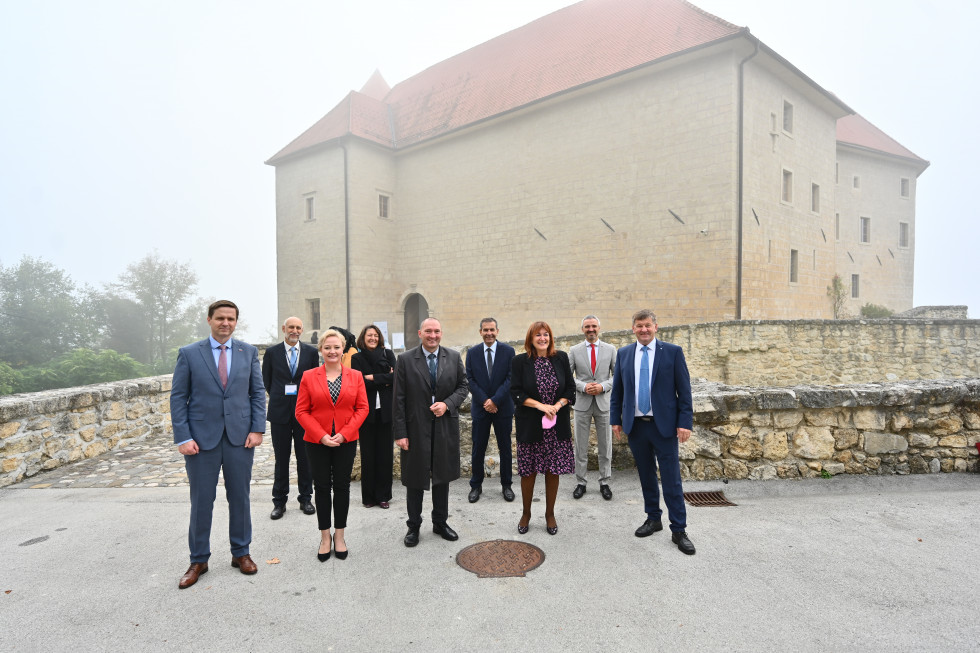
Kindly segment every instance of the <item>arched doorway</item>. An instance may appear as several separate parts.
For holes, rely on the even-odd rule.
[[[421,321],[429,316],[429,311],[427,303],[423,296],[417,293],[413,293],[406,298],[404,312],[404,322],[405,346],[406,350],[420,345],[420,341],[418,332]]]

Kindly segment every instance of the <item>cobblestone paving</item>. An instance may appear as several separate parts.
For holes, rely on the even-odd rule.
[[[136,487],[179,487],[188,485],[183,456],[179,454],[169,434],[149,438],[94,458],[67,465],[38,474],[17,484],[8,487],[18,489]],[[256,448],[252,474],[252,485],[273,485],[274,459],[268,428],[263,444]],[[295,486],[296,479],[295,464],[291,464],[291,483]]]

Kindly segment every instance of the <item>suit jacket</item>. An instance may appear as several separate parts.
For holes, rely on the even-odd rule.
[[[304,440],[318,444],[324,436],[339,432],[347,442],[358,440],[358,431],[368,414],[368,403],[363,378],[360,372],[342,366],[341,373],[341,389],[335,404],[330,394],[324,365],[304,372],[299,388],[296,404],[296,417],[305,432]]]
[[[372,375],[372,380],[364,379],[370,412],[367,422],[387,424],[391,422],[392,408],[392,386],[394,378],[394,368],[396,361],[394,354],[390,349],[385,348],[382,352],[373,352],[366,350],[354,354],[351,360],[351,368],[359,371],[365,376]],[[379,395],[380,397],[380,408],[376,408]]]
[[[596,370],[593,375],[591,368],[591,356],[588,342],[584,341],[573,346],[569,351],[570,367],[575,380],[576,392],[575,411],[582,411],[589,410],[594,403],[601,412],[608,412],[610,405],[610,394],[613,384],[614,365],[616,356],[616,348],[612,345],[599,340],[596,346]],[[603,389],[603,393],[598,395],[590,395],[585,392],[586,385],[593,382],[600,383]]]
[[[262,372],[264,384],[269,397],[268,404],[267,421],[278,424],[287,424],[294,418],[297,399],[297,394],[285,395],[284,386],[288,384],[298,385],[305,371],[315,368],[319,365],[319,355],[315,347],[304,343],[299,343],[296,373],[291,374],[287,358],[287,349],[283,341],[266,349],[262,363]]]
[[[485,401],[490,398],[498,408],[496,415],[508,418],[514,414],[514,403],[510,393],[511,383],[511,365],[516,352],[511,346],[498,341],[496,345],[496,355],[493,361],[492,375],[488,372],[485,352],[487,347],[482,343],[468,349],[466,356],[466,375],[471,396],[471,414],[474,419],[486,417],[487,414],[483,407]]]
[[[445,484],[460,477],[460,443],[458,410],[468,395],[466,376],[461,356],[455,350],[439,347],[436,387],[432,388],[426,359],[427,353],[420,346],[404,352],[397,358],[394,377],[393,436],[395,440],[408,438],[409,450],[400,452],[402,485],[414,489],[429,489],[430,477],[433,484]],[[434,394],[436,402],[443,401],[449,410],[438,418],[430,411]]]
[[[201,450],[209,450],[218,446],[225,432],[233,445],[243,446],[250,432],[265,433],[265,391],[256,348],[239,340],[229,339],[228,344],[232,354],[232,362],[226,389],[222,389],[209,338],[180,348],[173,376],[170,399],[171,417],[175,444],[194,439]]]
[[[689,373],[681,347],[655,339],[652,345],[655,349],[651,386],[651,403],[654,422],[659,435],[665,438],[676,437],[676,428],[693,429],[693,404]],[[637,344],[633,343],[618,349],[611,400],[610,425],[620,425],[625,433],[631,434],[636,410],[636,399],[634,358]]]
[[[541,401],[534,369],[534,360],[525,353],[514,356],[512,364],[511,394],[515,403],[515,436],[518,443],[542,442],[544,433],[541,420],[543,413],[537,409],[522,405],[527,398]],[[567,353],[557,350],[549,360],[555,371],[559,385],[555,399],[556,403],[563,396],[570,404],[563,407],[556,415],[557,436],[559,440],[571,439],[570,406],[575,403],[575,384],[570,368]]]

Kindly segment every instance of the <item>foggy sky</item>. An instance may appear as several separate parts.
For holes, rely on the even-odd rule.
[[[198,295],[230,298],[238,302],[250,331],[238,335],[257,341],[276,326],[275,209],[274,169],[262,163],[319,119],[378,69],[391,86],[439,61],[571,3],[566,0],[498,0],[473,4],[459,0],[353,3],[294,0],[285,3],[175,0],[168,2],[38,0],[5,7],[0,14],[0,146],[3,156],[0,184],[0,263],[10,267],[25,254],[41,257],[66,270],[75,281],[101,285],[155,248],[163,257],[190,262],[200,277]],[[980,16],[979,3],[864,0],[830,0],[809,5],[773,0],[703,0],[693,4],[751,32],[878,127],[932,164],[918,180],[914,305],[969,304],[971,319],[980,316],[976,253],[980,233],[974,199],[980,131],[976,124],[978,41],[973,32]],[[326,308],[323,320],[337,322],[344,313]]]

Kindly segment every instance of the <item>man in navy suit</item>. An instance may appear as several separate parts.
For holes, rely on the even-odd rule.
[[[208,568],[212,514],[219,473],[223,476],[229,508],[229,535],[232,558],[231,564],[245,574],[255,574],[258,569],[248,553],[252,533],[250,515],[249,494],[254,448],[262,443],[265,426],[265,392],[256,349],[249,344],[230,338],[238,322],[239,308],[231,301],[219,300],[209,306],[207,319],[211,332],[210,338],[180,348],[172,381],[170,408],[174,439],[180,453],[184,455],[191,496],[191,512],[188,538],[191,564],[179,583],[180,590],[192,586]]]
[[[681,347],[659,341],[655,337],[657,330],[656,316],[651,310],[639,310],[632,317],[632,329],[637,342],[618,349],[611,399],[610,420],[614,434],[626,433],[639,473],[647,517],[645,521],[635,532],[636,537],[646,537],[663,529],[657,481],[658,466],[674,544],[685,554],[693,555],[696,549],[686,534],[686,509],[681,480],[678,445],[689,440],[693,426],[693,405],[689,374]]]
[[[317,512],[311,500],[313,491],[312,475],[304,442],[304,430],[295,417],[298,387],[304,372],[319,365],[319,357],[316,347],[300,342],[304,323],[296,316],[286,319],[282,327],[286,340],[267,349],[263,357],[262,366],[263,382],[269,397],[267,419],[270,424],[275,461],[274,478],[272,493],[274,507],[270,515],[274,521],[284,516],[289,492],[289,466],[291,450],[295,450],[297,473],[298,499],[302,511],[309,516]]]
[[[512,487],[512,450],[511,445],[512,423],[515,407],[510,393],[511,381],[511,363],[515,355],[515,350],[507,344],[497,341],[498,327],[495,318],[488,317],[481,320],[480,329],[483,345],[471,347],[466,354],[466,374],[471,395],[472,435],[473,442],[471,464],[472,470],[468,499],[471,504],[479,501],[484,477],[484,459],[489,440],[491,425],[494,431],[500,458],[500,475],[503,495],[506,501],[513,501],[515,496]]]

